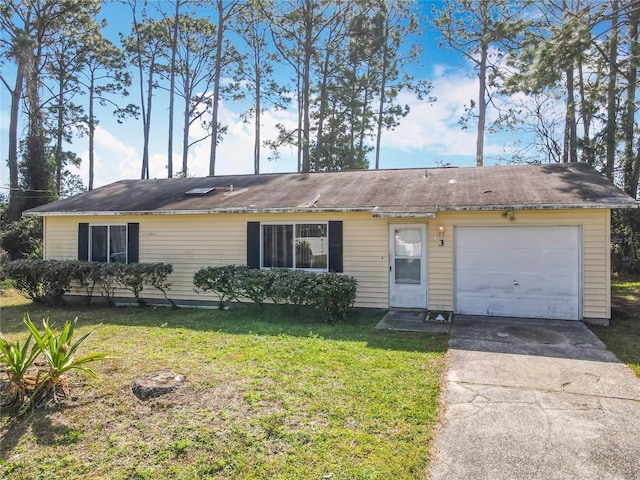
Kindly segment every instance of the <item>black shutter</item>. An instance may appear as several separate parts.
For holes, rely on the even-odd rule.
[[[128,223],[128,227],[127,230],[128,234],[127,243],[127,263],[139,263],[139,223]]]
[[[260,222],[247,222],[247,265],[252,268],[260,268]]]
[[[78,260],[83,261],[88,261],[89,243],[89,223],[79,223],[78,234]]]
[[[329,221],[329,272],[343,272],[343,221]]]

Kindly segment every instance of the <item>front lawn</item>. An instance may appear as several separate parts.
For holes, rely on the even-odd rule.
[[[38,325],[44,315],[59,324],[79,316],[78,336],[101,324],[79,352],[106,351],[120,358],[92,364],[101,381],[73,376],[72,398],[50,409],[37,409],[16,420],[0,413],[0,477],[19,479],[52,478],[107,478],[362,479],[411,479],[424,478],[436,421],[441,380],[445,366],[446,336],[377,331],[374,327],[382,314],[361,312],[334,326],[267,306],[263,314],[253,307],[234,306],[229,310],[107,308],[43,310],[25,301],[8,289],[0,293],[0,329],[9,339],[27,337],[21,319],[26,311]],[[187,376],[188,388],[166,396],[141,402],[132,395],[129,384],[136,375],[166,368]]]
[[[626,363],[640,377],[640,278],[612,277],[612,279],[612,318],[609,327],[592,327],[592,329],[611,351],[615,353],[619,359]]]

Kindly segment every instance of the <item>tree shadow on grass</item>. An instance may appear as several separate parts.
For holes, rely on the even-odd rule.
[[[0,443],[0,458],[6,460],[8,455],[12,452],[26,433],[30,431],[37,444],[49,446],[65,443],[70,433],[73,429],[65,425],[58,424],[54,424],[52,420],[52,415],[56,412],[67,408],[62,404],[51,407],[39,408],[31,410],[20,416],[16,414],[9,421],[2,425],[0,429],[2,441]]]
[[[50,318],[52,322],[59,324],[78,317],[78,326],[117,325],[136,327],[184,329],[198,331],[207,331],[241,335],[289,336],[302,337],[316,336],[330,340],[358,342],[364,342],[370,348],[418,352],[447,352],[448,334],[398,332],[374,328],[386,311],[382,309],[353,309],[345,319],[333,324],[326,323],[323,317],[311,309],[302,308],[297,310],[290,307],[278,305],[264,305],[261,309],[252,304],[235,303],[227,310],[189,308],[139,307],[45,307],[33,304],[7,307],[3,307],[0,313],[0,331],[6,334],[26,332],[22,319],[27,312],[37,326],[43,318]]]

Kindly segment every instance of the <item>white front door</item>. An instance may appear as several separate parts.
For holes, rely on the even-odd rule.
[[[427,228],[425,224],[390,224],[389,244],[390,248],[390,297],[389,301],[390,307],[411,308],[427,308],[427,262],[426,239]]]

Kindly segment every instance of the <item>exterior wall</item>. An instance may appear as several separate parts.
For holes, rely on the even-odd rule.
[[[247,221],[274,222],[300,221],[305,222],[343,220],[343,273],[356,277],[359,285],[356,307],[387,308],[388,301],[388,221],[371,218],[371,214],[359,213],[342,214],[334,213],[312,213],[307,214],[269,214],[265,215],[233,214],[199,215],[126,215],[93,217],[79,216],[45,217],[45,237],[46,257],[58,259],[77,259],[78,224],[82,222],[108,224],[135,222],[140,223],[139,244],[139,262],[167,262],[173,265],[171,298],[183,300],[217,300],[216,295],[195,293],[192,281],[194,273],[202,267],[246,263]],[[159,292],[145,290],[142,295],[146,298],[163,298]],[[118,292],[126,296],[127,292]]]
[[[374,218],[368,213],[250,214],[102,216],[97,217],[77,216],[45,217],[45,254],[47,258],[66,259],[77,259],[77,236],[79,222],[100,223],[117,223],[138,222],[140,226],[140,262],[165,262],[173,265],[171,298],[183,300],[215,300],[215,295],[195,294],[192,282],[194,272],[205,266],[246,263],[246,226],[248,221],[275,222],[300,221],[307,222],[337,220],[343,220],[343,243],[344,273],[357,277],[358,285],[357,307],[387,308],[389,293],[389,223],[427,223],[428,285],[428,308],[453,310],[454,292],[453,264],[454,258],[453,238],[455,226],[511,226],[582,225],[583,243],[582,259],[583,293],[583,317],[588,318],[610,318],[610,278],[609,227],[610,213],[608,209],[576,210],[515,211],[515,222],[504,218],[501,211],[487,212],[440,212],[435,219],[400,219]],[[444,245],[440,248],[438,229],[441,225],[445,227]],[[145,291],[144,296],[161,298],[160,293]]]

